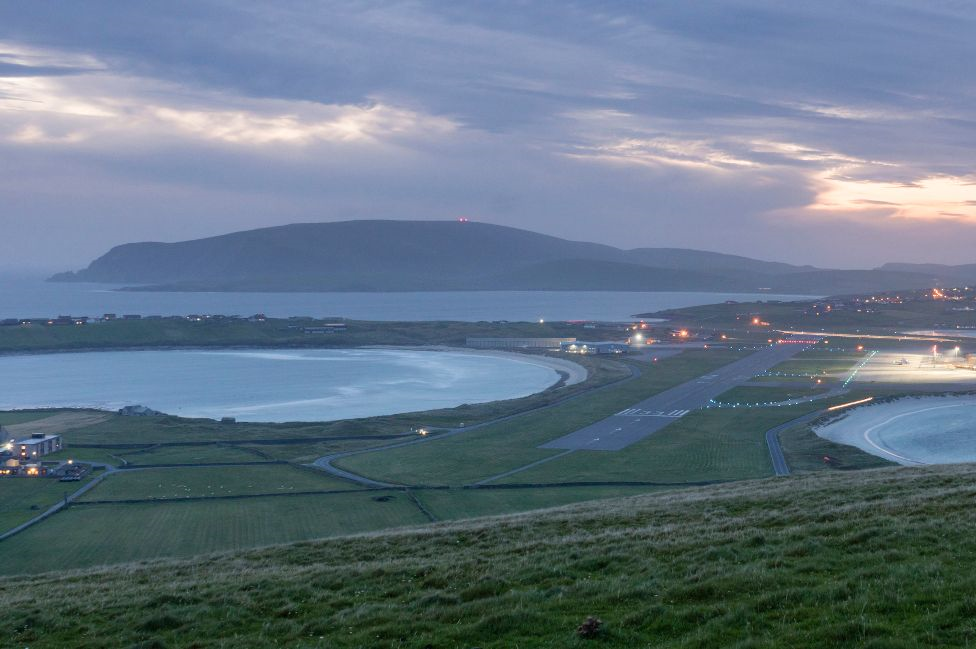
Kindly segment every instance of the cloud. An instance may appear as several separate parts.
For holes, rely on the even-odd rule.
[[[32,76],[0,77],[0,130],[10,142],[22,144],[56,144],[73,145],[98,139],[185,137],[248,146],[301,145],[317,142],[377,142],[399,138],[428,137],[448,134],[457,127],[453,120],[375,101],[362,105],[345,105],[234,96],[216,92],[188,91],[170,83],[132,78],[107,72],[95,61],[87,59],[86,64],[99,71],[83,72],[67,76]],[[0,44],[0,50],[13,51],[11,47]],[[48,58],[57,59],[57,53],[51,53]]]
[[[62,4],[56,13],[35,2],[0,8],[0,195],[7,208],[0,219],[40,219],[72,241],[51,258],[84,260],[130,238],[175,239],[295,220],[472,216],[490,221],[628,246],[684,246],[821,264],[883,262],[889,255],[925,260],[918,242],[954,226],[953,253],[960,262],[971,258],[975,136],[972,57],[976,10],[962,2],[949,5],[897,0],[884,6],[835,0],[803,4],[758,0],[707,0],[701,3],[460,3],[222,2],[122,3],[94,0]],[[839,235],[872,233],[888,247],[873,252],[818,236],[824,223]],[[22,238],[5,244],[8,258],[37,257],[26,228],[8,228]],[[159,216],[166,195],[175,196],[170,216]],[[111,224],[99,234],[85,231],[91,223]]]
[[[931,176],[919,179],[910,185],[885,182],[859,181],[833,177],[823,177],[813,204],[806,208],[810,212],[826,214],[834,217],[861,218],[865,216],[872,218],[898,219],[923,222],[944,219],[949,219],[965,224],[976,224],[976,177]]]
[[[650,166],[664,165],[709,171],[723,171],[737,168],[758,166],[756,162],[737,157],[730,153],[719,149],[709,142],[697,140],[681,140],[664,137],[647,139],[629,138],[601,145],[588,147],[580,147],[578,151],[565,154],[573,158],[617,164],[634,164]]]

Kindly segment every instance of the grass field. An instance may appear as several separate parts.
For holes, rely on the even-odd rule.
[[[97,486],[82,496],[82,501],[141,499],[156,499],[160,500],[254,494],[274,494],[309,491],[348,490],[357,488],[351,483],[337,479],[314,469],[298,468],[287,465],[259,465],[242,467],[187,467],[134,470],[124,470],[108,476]]]
[[[250,322],[242,320],[212,320],[197,322],[178,319],[161,319],[120,320],[83,326],[47,326],[42,324],[0,328],[0,352],[49,350],[114,349],[130,347],[217,346],[296,347],[351,347],[369,345],[464,345],[467,337],[584,337],[581,325],[562,322],[533,323],[523,322],[441,322],[437,321],[391,322],[346,321],[347,331],[324,335],[307,335],[300,328],[321,323],[318,319],[270,319],[265,322]],[[585,330],[586,336],[600,339],[619,338],[623,335],[622,327],[608,327],[595,330]]]
[[[0,412],[0,425],[7,426],[35,421],[49,416],[56,411],[46,411],[30,410],[28,411],[10,411]]]
[[[240,440],[323,437],[335,435],[370,435],[383,433],[382,422],[371,422],[367,420],[349,420],[331,423],[268,424],[248,423],[224,424],[209,419],[185,419],[173,416],[139,417],[113,416],[106,421],[70,431],[64,435],[68,444],[83,444],[148,445],[178,442],[218,442]]]
[[[830,387],[823,385],[816,385],[807,380],[807,383],[788,387],[771,386],[767,387],[751,386],[737,386],[723,393],[714,399],[719,403],[726,404],[739,403],[748,404],[757,403],[778,402],[793,399],[813,396],[827,392]]]
[[[786,407],[733,409],[706,409],[689,414],[651,436],[619,452],[579,451],[501,479],[498,484],[528,484],[610,480],[672,483],[740,480],[773,475],[772,467],[765,436],[766,430],[828,406],[867,396],[867,392],[856,391],[849,394]],[[866,468],[890,465],[873,461],[871,456],[856,448],[831,444],[831,455],[840,461],[834,466],[825,466],[821,457],[811,455],[798,444],[788,449],[784,438],[783,445],[790,467],[795,470],[824,470],[830,468]],[[800,455],[792,456],[791,452],[806,453],[807,460],[815,456],[818,464],[800,460]],[[816,446],[813,440],[806,439],[805,444]],[[799,463],[794,468],[793,458]]]
[[[965,327],[972,326],[971,313],[946,311],[946,302],[929,300],[923,301],[912,300],[901,303],[875,304],[859,312],[855,309],[836,309],[816,316],[810,309],[811,302],[772,303],[764,302],[707,305],[675,309],[652,314],[642,314],[651,317],[666,317],[672,320],[672,325],[692,326],[705,325],[738,334],[761,335],[775,335],[775,329],[818,331],[842,331],[885,334],[914,329],[952,328],[958,325]],[[755,327],[751,325],[752,316],[758,316],[770,326]],[[836,344],[846,345],[848,341],[836,340]]]
[[[56,480],[40,478],[0,478],[0,534],[38,515],[61,500],[65,494],[72,493],[84,485],[87,480],[82,482],[62,483]]]
[[[850,647],[903,649],[972,646],[975,641],[972,564],[976,559],[976,518],[970,515],[976,490],[976,467],[955,466],[926,469],[892,469],[767,480],[584,504],[547,512],[444,524],[428,528],[306,543],[217,556],[80,573],[37,575],[0,582],[0,621],[11,646],[50,649],[91,647],[248,648],[283,646],[311,648],[536,647],[591,647],[677,649],[732,647],[743,649]],[[266,499],[291,502],[295,511],[266,528],[263,513],[248,509],[216,519],[197,503],[175,503],[141,513],[133,525],[118,526],[115,515],[122,507],[77,508],[53,519],[59,531],[17,539],[0,558],[6,568],[38,558],[102,560],[101,540],[110,531],[135,545],[168,543],[184,552],[215,546],[214,539],[274,539],[282,520],[311,534],[321,532],[322,500]],[[363,519],[363,509],[384,510],[391,521],[411,522],[412,512],[402,501],[375,503],[353,494],[347,503],[351,522]],[[579,639],[574,630],[590,614],[604,622],[596,640]],[[84,516],[100,520],[79,543],[69,543],[67,533]],[[194,520],[194,534],[172,539],[172,522]]]
[[[112,475],[64,512],[4,542],[4,547],[18,553],[26,552],[34,569],[50,570],[181,556],[385,529],[429,521],[412,499],[416,499],[438,521],[531,510],[602,498],[640,494],[660,490],[649,486],[565,487],[538,489],[481,489],[413,490],[410,496],[401,491],[379,491],[313,495],[257,496],[243,499],[179,500],[191,496],[202,497],[236,494],[279,494],[308,489],[295,489],[296,481],[282,485],[281,476],[269,476],[270,484],[248,484],[241,477],[230,474],[215,476],[224,481],[223,488],[197,474],[201,469],[185,470],[158,469]],[[323,477],[323,481],[300,486],[312,489],[357,489],[354,485]],[[113,504],[100,501],[157,498],[166,502]],[[18,563],[0,558],[0,574],[17,572]],[[30,550],[36,542],[56,552],[57,556]]]
[[[731,480],[755,478],[771,475],[772,469],[763,434],[767,429],[814,409],[806,405],[786,408],[738,410],[718,409],[698,411],[685,416],[669,426],[622,451],[615,452],[579,451],[527,470],[501,479],[499,483],[544,483],[604,480],[678,483],[696,481]]]
[[[195,464],[229,462],[248,462],[263,461],[267,459],[251,451],[237,447],[224,444],[218,445],[214,444],[205,446],[162,446],[143,451],[139,451],[124,449],[116,450],[113,454],[123,458],[132,466],[156,464]]]
[[[320,457],[334,453],[361,448],[365,445],[361,440],[338,440],[323,442],[315,442],[299,444],[259,445],[242,445],[238,448],[267,457],[268,459],[281,460],[298,463],[310,463]]]
[[[44,460],[66,460],[70,459],[80,461],[94,462],[116,466],[122,464],[120,458],[112,453],[111,449],[73,448],[69,446],[61,451],[45,456]]]
[[[423,523],[428,520],[408,497],[401,493],[375,492],[308,496],[293,496],[139,504],[77,505],[3,542],[4,551],[0,557],[0,573],[35,572],[40,565],[46,570],[150,559],[158,557],[175,557],[309,539]],[[373,498],[389,496],[389,500],[378,501]]]
[[[334,464],[345,469],[374,478],[405,484],[466,484],[556,454],[557,451],[536,448],[539,444],[597,421],[664,389],[684,382],[741,357],[744,353],[718,349],[692,351],[654,363],[642,365],[643,374],[637,379],[609,390],[585,396],[554,409],[530,414],[449,438],[386,451],[365,453],[341,459]]]
[[[771,368],[770,373],[777,372],[787,374],[801,374],[807,376],[821,376],[828,375],[842,377],[846,376],[854,366],[865,358],[867,354],[861,353],[856,354],[833,352],[815,351],[803,352],[796,357]]]

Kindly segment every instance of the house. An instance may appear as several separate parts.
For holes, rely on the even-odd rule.
[[[13,455],[23,461],[32,461],[46,455],[60,451],[63,447],[62,439],[60,435],[46,435],[42,433],[35,433],[31,437],[15,441],[12,449]]]
[[[48,472],[48,468],[40,463],[24,463],[17,460],[7,460],[0,468],[0,476],[7,477],[41,477],[46,476]]]
[[[126,406],[118,410],[118,414],[124,416],[163,416],[165,413],[160,412],[141,405],[129,405],[131,406]]]

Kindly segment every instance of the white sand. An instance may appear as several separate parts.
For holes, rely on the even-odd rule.
[[[533,354],[493,350],[488,350],[429,345],[416,347],[369,346],[369,348],[401,349],[449,352],[491,357],[502,357],[551,369],[568,375],[564,385],[574,385],[585,381],[588,376],[588,370],[580,364],[567,359],[539,354]]]
[[[843,417],[825,425],[816,427],[813,431],[822,438],[838,443],[855,446],[869,453],[903,465],[945,464],[976,461],[976,396],[907,397],[884,403],[872,404],[850,409]]]

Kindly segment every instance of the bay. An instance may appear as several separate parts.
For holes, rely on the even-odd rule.
[[[374,293],[229,293],[207,292],[145,292],[117,291],[115,285],[77,283],[48,283],[39,278],[0,277],[0,318],[47,318],[58,315],[99,316],[105,313],[151,315],[219,314],[247,316],[262,312],[270,317],[310,316],[379,321],[428,321],[432,320],[479,321],[507,320],[511,321],[572,320],[628,321],[636,314],[726,301],[789,300],[809,299],[815,296],[792,295],[690,292],[538,291],[416,292]]]
[[[46,407],[79,407],[115,410],[128,405],[143,405],[175,416],[213,418],[232,416],[242,421],[270,422],[293,421],[327,421],[453,407],[463,404],[515,398],[541,391],[559,380],[559,374],[542,360],[508,355],[386,349],[315,350],[238,349],[217,351],[187,350],[95,352],[0,356],[0,410]]]

